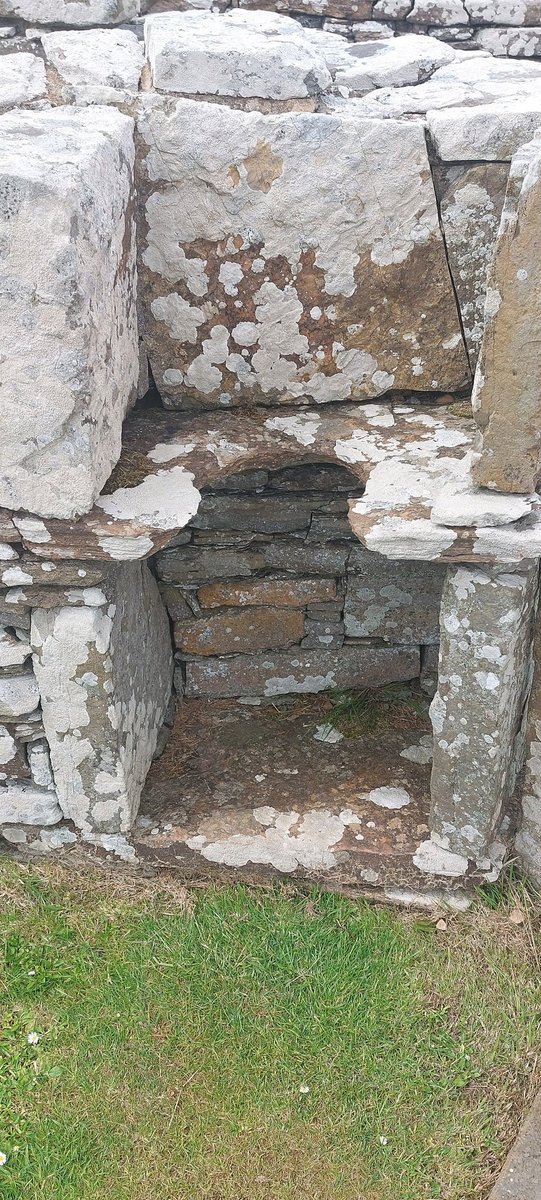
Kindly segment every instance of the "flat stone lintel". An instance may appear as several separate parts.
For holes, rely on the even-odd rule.
[[[264,410],[250,416],[234,413],[198,416],[152,411],[125,421],[123,452],[105,494],[101,495],[91,511],[77,521],[38,518],[19,512],[11,517],[26,549],[40,558],[119,561],[142,559],[165,547],[197,512],[201,489],[230,474],[256,467],[279,469],[296,463],[337,462],[359,478],[361,496],[350,503],[350,525],[363,545],[390,558],[449,562],[518,563],[541,555],[541,502],[537,496],[498,496],[472,488],[471,469],[478,434],[472,420],[455,417],[443,408],[366,404],[285,410],[274,416]]]

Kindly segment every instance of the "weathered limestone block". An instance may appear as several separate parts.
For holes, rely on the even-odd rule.
[[[513,27],[483,28],[476,30],[474,41],[476,46],[486,50],[496,56],[508,56],[512,58],[537,58],[541,56],[541,27],[531,27],[527,28],[512,26]]]
[[[65,608],[33,611],[31,638],[43,712],[43,719],[61,811],[85,834],[127,832],[136,813],[141,790],[155,750],[158,734],[170,699],[172,666],[168,620],[155,582],[145,564],[127,564],[118,568],[114,579],[108,583],[108,598],[101,607]]]
[[[82,31],[59,31],[43,35],[41,40],[48,64],[49,96],[55,103],[84,105],[93,104],[113,104],[131,110],[136,99],[143,62],[143,50],[135,34],[126,30],[104,29],[95,29]]]
[[[184,13],[166,13],[148,17],[145,23],[145,43],[154,86],[157,90],[187,95],[253,97],[283,101],[318,95],[331,85],[331,77],[323,56],[314,49],[309,39],[301,39],[293,24],[286,21],[284,31],[280,31],[281,18],[277,17],[269,30],[266,14],[244,13],[236,20],[234,14],[221,16],[207,12],[188,12]]]
[[[195,619],[176,622],[174,627],[175,645],[185,655],[227,655],[254,651],[286,648],[301,641],[304,631],[304,618],[302,612],[296,609],[264,608],[252,608],[246,607],[205,616]]]
[[[133,19],[139,13],[139,0],[0,0],[0,17],[15,18],[41,26],[59,25],[83,27],[97,25],[114,25]]]
[[[509,161],[522,144],[533,136],[541,123],[541,93],[530,98],[505,100],[503,97],[501,103],[483,104],[472,107],[456,107],[427,112],[427,126],[437,154],[443,162],[466,162],[483,161],[488,162]]]
[[[408,680],[419,675],[419,652],[417,648],[394,647],[382,648],[347,646],[337,652],[330,650],[302,650],[254,655],[242,655],[203,661],[190,661],[186,663],[186,697],[208,696],[212,697],[257,696],[269,697],[293,693],[318,692],[326,689],[369,686],[376,687],[391,682]]]
[[[321,17],[333,17],[345,21],[355,20],[360,21],[371,17],[372,11],[372,0],[239,0],[240,9],[268,9],[279,12],[288,12],[293,11],[300,14],[306,14]]]
[[[0,676],[0,718],[5,722],[30,713],[35,709],[39,701],[39,694],[37,682],[34,673],[29,673],[13,676]]]
[[[144,214],[148,233],[142,248],[141,280],[147,347],[156,382],[169,407],[220,406],[247,402],[319,402],[376,396],[394,388],[455,390],[468,382],[468,366],[440,229],[422,123],[364,121],[348,108],[332,115],[301,113],[278,115],[242,112],[218,105],[144,95],[139,123],[148,195]]]
[[[362,96],[376,88],[420,83],[428,79],[436,69],[454,61],[456,57],[455,51],[441,42],[424,35],[406,34],[399,37],[372,43],[360,43],[350,47],[351,65],[347,68],[338,70],[336,74],[336,85],[347,87],[352,95]]]
[[[56,825],[62,818],[62,813],[54,792],[40,789],[32,786],[7,785],[0,787],[0,826],[4,824],[47,826]]]
[[[359,574],[348,573],[344,617],[346,636],[363,638],[368,637],[382,638],[386,641],[396,643],[433,643],[439,640],[439,615],[445,568],[437,565],[402,562],[391,562],[377,555],[366,554],[366,568]]]
[[[14,54],[3,55],[0,64],[0,114],[11,108],[32,105],[39,100],[44,101],[47,93],[46,84],[45,68],[41,59],[32,54],[22,52]]]
[[[472,401],[477,420],[483,434],[483,451],[473,473],[477,485],[505,492],[533,492],[541,474],[541,352],[539,344],[539,315],[541,311],[541,263],[539,259],[539,244],[541,236],[541,139],[537,136],[517,153],[512,162],[507,193],[493,262],[488,281],[483,346],[474,384]]]
[[[432,25],[446,27],[469,25],[469,17],[462,0],[414,0],[413,8],[407,14],[406,19],[410,24]]]
[[[533,648],[534,664],[533,680],[528,707],[526,733],[526,757],[524,779],[519,793],[521,802],[521,816],[519,828],[515,841],[515,849],[527,873],[536,883],[541,884],[541,618],[537,618]]]
[[[537,0],[511,0],[467,0],[467,7],[472,25],[479,25],[528,26],[541,24],[541,3]]]
[[[502,574],[461,566],[449,569],[442,599],[438,690],[430,708],[434,732],[431,821],[433,835],[445,849],[478,860],[486,855],[501,814],[512,793],[522,763],[517,760],[517,738],[530,679],[531,638],[538,574],[537,564],[516,573]]]
[[[80,110],[53,109],[39,114],[11,113],[1,118],[0,159],[0,236],[6,248],[2,261],[0,310],[2,327],[0,430],[1,447],[0,504],[48,516],[69,517],[88,511],[119,456],[122,420],[134,396],[138,370],[133,199],[133,121],[110,107]]]
[[[334,581],[321,578],[293,579],[283,579],[265,578],[252,580],[245,583],[215,583],[200,588],[197,593],[198,601],[203,608],[266,606],[281,608],[291,607],[296,608],[312,604],[332,601],[336,596],[336,585]]]
[[[462,316],[463,327],[471,365],[475,367],[482,339],[487,270],[492,258],[505,195],[508,173],[507,163],[487,163],[467,167],[455,165],[442,169],[438,187],[441,217],[449,261]]]

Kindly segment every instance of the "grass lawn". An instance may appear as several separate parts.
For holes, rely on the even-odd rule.
[[[0,861],[0,920],[3,954],[0,982],[0,1151],[8,1156],[0,1171],[0,1197],[5,1200],[448,1200],[484,1197],[537,1083],[536,1070],[541,1040],[541,976],[536,946],[540,909],[515,883],[509,893],[496,888],[468,914],[450,918],[439,931],[432,920],[325,894],[298,895],[290,888],[256,892],[237,887],[184,891],[172,877],[139,881],[126,872],[78,865],[74,857],[70,868],[52,862],[27,867]]]

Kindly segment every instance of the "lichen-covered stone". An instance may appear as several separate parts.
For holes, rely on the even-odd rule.
[[[108,597],[100,607],[37,609],[32,614],[32,641],[35,670],[41,695],[43,718],[59,800],[63,813],[84,833],[117,833],[130,829],[170,697],[172,667],[168,620],[154,580],[143,563],[119,567],[113,580],[108,581]]]
[[[434,740],[432,782],[431,828],[442,847],[475,860],[486,856],[504,806],[512,795],[521,762],[519,732],[529,680],[532,629],[538,572],[537,565],[515,573],[499,574],[465,566],[449,569],[442,599],[438,689],[431,706]]]
[[[398,86],[423,82],[429,78],[437,68],[454,61],[456,55],[452,49],[434,38],[413,34],[406,34],[398,38],[391,38],[373,43],[359,43],[350,48],[351,64],[336,71],[336,82],[338,86],[347,87],[351,95],[363,95],[379,87]]]
[[[96,25],[114,25],[133,19],[139,13],[139,0],[0,0],[0,17],[15,18],[41,26],[58,25],[85,27]]]
[[[54,792],[40,789],[29,785],[8,785],[0,787],[0,824],[47,826],[56,825],[62,818],[62,813]]]
[[[7,247],[2,259],[2,348],[0,418],[2,452],[0,503],[11,508],[65,518],[88,511],[119,455],[122,419],[135,394],[138,366],[135,284],[133,197],[133,122],[109,107],[80,110],[52,110],[32,114],[17,112],[1,117],[0,160],[0,236]]]
[[[515,842],[515,849],[525,870],[534,881],[541,885],[541,620],[537,618],[533,647],[534,669],[532,686],[528,706],[526,730],[526,756],[524,778],[519,789],[521,812],[520,823]]]
[[[25,754],[23,745],[13,735],[10,729],[4,725],[0,725],[0,781],[4,782],[23,779],[30,776],[30,769]]]
[[[537,137],[518,151],[512,162],[506,199],[494,258],[488,281],[483,346],[474,384],[472,402],[483,437],[483,451],[473,473],[477,485],[500,491],[523,493],[533,492],[541,474],[541,358],[538,329],[541,306],[541,266],[538,249],[541,232],[541,139]]]
[[[82,31],[58,31],[46,34],[41,39],[49,69],[49,94],[56,103],[84,105],[91,104],[113,104],[128,110],[132,108],[138,92],[139,81],[143,64],[143,53],[141,45],[136,36],[128,30],[106,29],[95,29]]]
[[[8,676],[0,676],[0,718],[4,721],[9,721],[32,712],[37,706],[39,699],[39,692],[35,676],[31,671],[20,675]]]
[[[309,693],[336,688],[361,687],[375,687],[392,682],[415,678],[419,672],[419,652],[416,648],[390,647],[383,648],[348,646],[337,652],[325,649],[293,651],[254,655],[236,655],[226,658],[188,661],[186,665],[186,697],[206,696],[210,697],[259,696],[269,697],[294,693]]]
[[[261,650],[286,648],[301,641],[304,631],[304,618],[302,612],[295,609],[281,609],[276,607],[262,608],[244,607],[213,614],[205,614],[202,618],[175,622],[174,630],[175,645],[183,654],[208,656],[217,655],[228,655]]]
[[[262,578],[247,581],[243,583],[231,582],[210,584],[199,589],[197,595],[198,600],[203,608],[262,606],[299,608],[316,603],[323,603],[333,600],[336,595],[336,585],[334,581],[322,578],[290,579]]]
[[[310,15],[318,17],[333,17],[346,21],[361,21],[371,16],[373,0],[293,0],[239,0],[241,9],[262,9],[283,12],[295,11],[296,13]]]
[[[393,563],[377,555],[367,556],[366,568],[359,574],[348,574],[344,616],[345,631],[348,636],[362,638],[373,637],[404,644],[437,642],[439,638],[439,613],[445,568],[433,564]]]
[[[541,27],[512,27],[485,28],[477,29],[474,38],[475,45],[496,56],[508,56],[512,58],[539,58],[541,54]]]
[[[14,107],[35,106],[36,102],[46,100],[46,83],[45,68],[41,59],[32,54],[21,52],[16,54],[2,55],[0,66],[0,114]]]
[[[404,387],[421,391],[456,389],[468,382],[468,366],[440,229],[422,124],[365,121],[348,109],[334,115],[289,113],[283,116],[241,112],[219,105],[145,95],[139,122],[145,176],[145,240],[141,250],[141,279],[147,346],[155,380],[168,406],[213,407],[247,402],[324,402],[380,395],[390,389]]]
[[[441,172],[439,192],[441,218],[450,266],[460,306],[465,338],[472,367],[476,364],[483,333],[487,270],[493,256],[508,176],[508,168],[506,163],[484,163],[466,167],[457,165],[449,166]]]
[[[19,638],[9,629],[0,627],[0,668],[8,668],[22,666],[31,654],[31,648],[28,642],[24,641]]]

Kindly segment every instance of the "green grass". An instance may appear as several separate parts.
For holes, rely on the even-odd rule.
[[[333,690],[328,693],[332,706],[327,715],[327,723],[347,737],[356,737],[373,732],[379,727],[404,716],[411,718],[413,713],[427,713],[428,702],[415,697],[409,687],[403,684],[391,684],[376,688]]]
[[[87,868],[78,877],[55,865],[24,867],[0,863],[0,920],[4,962],[0,984],[0,1148],[9,1158],[0,1171],[1,1200],[376,1200],[463,1200],[484,1196],[534,1088],[534,1065],[540,1048],[541,984],[535,945],[538,911],[535,902],[522,897],[527,920],[517,927],[507,917],[517,895],[447,921],[447,930],[437,931],[434,922],[326,894],[297,895],[291,888],[257,893],[240,888],[200,890],[187,899],[172,879],[150,883]],[[39,1033],[39,1045],[28,1045],[28,1032]]]

